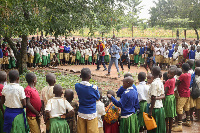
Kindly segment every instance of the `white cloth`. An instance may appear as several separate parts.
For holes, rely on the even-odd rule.
[[[157,96],[155,97],[160,96],[163,94],[164,94],[164,86],[162,80],[159,78],[155,78],[157,79],[154,79],[150,86],[149,90],[149,94],[148,92],[150,100],[151,98],[151,96]],[[162,108],[163,106],[162,100],[157,100],[156,99],[154,108]]]
[[[36,46],[34,49],[35,54],[36,53],[40,53],[40,48]]]
[[[161,51],[161,55],[164,56],[165,47],[161,47],[160,49]]]
[[[26,98],[25,94],[24,89],[23,87],[16,83],[11,83],[5,86],[4,87],[2,91],[2,95],[5,96],[5,101],[4,105],[9,108],[23,108],[23,106],[21,102],[21,100]]]
[[[45,108],[46,111],[50,111],[50,118],[53,118],[63,116],[61,115],[66,114],[66,110],[68,110],[69,113],[72,109],[73,111],[73,108],[69,102],[61,97],[53,97],[52,99],[48,100],[47,104]]]
[[[155,47],[154,50],[156,55],[160,55],[161,53],[159,50],[161,49],[157,47]]]
[[[175,81],[179,79],[179,76],[175,75],[175,77],[174,75]],[[177,89],[177,86],[176,84],[174,91],[178,90]]]
[[[92,56],[92,51],[90,47],[88,50],[88,55],[91,56]]]
[[[185,49],[181,46],[179,46],[178,49],[179,55],[183,55],[183,50]]]
[[[189,73],[192,75],[194,72],[191,68],[188,72]]]
[[[32,56],[34,56],[34,52],[33,48],[30,48],[29,46],[28,50],[27,54],[28,53]]]
[[[50,53],[54,53],[55,52],[53,48],[52,47],[48,48],[50,49]]]
[[[200,52],[195,52],[195,60],[200,60]]]
[[[96,52],[96,49],[97,48],[92,48],[93,54]],[[96,53],[96,54],[97,54],[98,53]]]
[[[44,102],[45,107],[46,105],[48,100],[54,97],[56,95],[53,94],[53,90],[54,86],[47,86],[43,88],[41,92],[41,100],[45,101]]]
[[[105,109],[104,103],[100,102],[102,101],[97,101],[96,104],[97,115],[98,123],[98,127],[103,127],[103,122],[101,116],[105,115],[106,114]]]
[[[167,51],[164,51],[164,58],[168,58],[169,50],[165,50]]]
[[[57,53],[58,53],[59,47],[60,46],[53,46],[54,52]]]
[[[89,55],[89,50],[87,49],[85,49],[85,55]]]
[[[109,47],[107,47],[103,50],[105,51],[105,55],[109,55]]]
[[[82,57],[83,56],[85,55],[85,50],[83,48],[80,52]]]
[[[144,100],[147,101],[148,96],[149,86],[145,84],[147,83],[144,81],[142,82],[140,82],[139,85],[135,86],[137,87],[138,94],[138,98],[139,102]]]
[[[42,49],[41,52],[42,55],[47,56],[47,50],[46,49]]]
[[[177,51],[176,53],[174,50],[173,55],[173,59],[174,59],[178,60],[179,52]]]

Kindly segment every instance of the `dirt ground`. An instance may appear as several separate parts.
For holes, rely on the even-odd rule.
[[[106,96],[106,91],[110,89],[112,89],[115,91],[117,91],[120,86],[122,85],[122,81],[123,77],[122,72],[121,72],[121,76],[119,79],[118,76],[117,71],[114,65],[112,66],[111,71],[111,76],[108,77],[104,75],[107,74],[107,71],[103,71],[103,67],[102,65],[99,71],[94,70],[96,69],[96,65],[77,65],[79,66],[73,65],[69,65],[65,66],[58,66],[60,67],[56,68],[65,73],[68,73],[76,75],[80,75],[80,72],[82,68],[86,67],[90,68],[90,69],[92,73],[92,79],[97,81],[100,83],[99,87],[100,87],[104,90],[102,94]],[[193,122],[193,123],[191,127],[187,127],[183,126],[183,133],[200,133],[200,123],[198,122]],[[142,72],[146,72],[146,70],[142,67],[139,68],[135,66],[131,66],[130,73],[131,73],[135,74],[144,71]],[[45,126],[43,120],[41,122],[41,128],[42,132],[45,132]],[[127,73],[128,71],[128,67],[126,66],[124,66],[124,73]],[[135,82],[137,85],[137,80]],[[74,96],[77,98],[77,95]],[[107,65],[106,65],[107,67],[109,66]],[[121,71],[121,67],[120,70]]]

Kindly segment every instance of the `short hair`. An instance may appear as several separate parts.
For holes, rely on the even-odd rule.
[[[107,94],[111,94],[114,98],[115,96],[115,92],[113,90],[109,90],[108,89]]]
[[[197,67],[200,67],[200,60],[197,60],[195,63],[196,68]]]
[[[19,77],[19,72],[16,70],[13,70],[9,71],[9,78],[10,82],[16,81]]]
[[[194,65],[194,61],[193,60],[189,60],[185,63],[188,63],[191,69]]]
[[[26,77],[26,81],[29,83],[32,83],[36,77],[37,76],[33,73],[29,73],[31,72],[27,73],[25,79]]]
[[[125,75],[124,73],[124,78],[129,77],[129,76],[132,77],[134,76],[130,73],[126,73]]]
[[[85,78],[89,78],[91,75],[91,70],[88,68],[83,68],[81,71],[81,77],[85,79]]]
[[[146,78],[146,73],[144,72],[140,72],[138,75],[138,79],[142,80],[143,82]]]
[[[170,68],[169,70],[172,74],[173,72],[175,76],[177,69],[178,68]]]
[[[153,77],[155,73],[155,76],[159,76],[161,71],[161,68],[158,66],[154,66],[152,69],[153,75]]]
[[[0,71],[0,81],[6,81],[6,77],[7,75],[5,71]]]
[[[191,66],[187,63],[183,63],[182,65],[182,69],[185,71],[189,71],[190,67]]]
[[[46,76],[46,81],[49,83],[51,83],[55,81],[56,79],[55,73],[54,75],[53,73],[48,73]]]
[[[166,82],[168,79],[168,75],[167,77],[168,73],[169,72],[165,72],[163,75],[163,78]]]

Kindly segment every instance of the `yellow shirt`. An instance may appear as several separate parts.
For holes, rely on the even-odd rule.
[[[140,47],[135,47],[134,54],[138,55],[140,51]]]
[[[45,107],[49,99],[53,98],[55,95],[53,94],[53,90],[54,86],[47,86],[43,88],[41,92],[41,100],[45,101],[44,102]]]

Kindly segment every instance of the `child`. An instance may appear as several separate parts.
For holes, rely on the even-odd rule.
[[[71,56],[71,64],[75,64],[76,55],[76,51],[75,46],[72,47]]]
[[[50,73],[49,72],[46,76],[46,81],[48,84],[48,86],[44,87],[41,92],[42,107],[43,111],[42,109],[43,113],[44,113],[44,110],[46,106],[47,105],[47,101],[52,98],[54,97],[53,88],[56,82],[56,76],[54,74]],[[50,124],[50,121],[47,121],[46,124],[46,131],[49,132],[50,126],[49,128]],[[45,116],[44,114],[42,115]]]
[[[131,46],[129,48],[130,62],[131,63],[135,64],[134,63],[134,57],[135,45],[134,47],[132,43]]]
[[[183,74],[181,74],[179,78],[176,82],[176,85],[178,85],[178,92],[179,96],[177,100],[177,106],[178,122],[178,127],[176,127],[172,130],[174,131],[178,131],[181,132],[182,130],[182,120],[183,108],[186,113],[186,117],[187,119],[186,124],[187,126],[191,126],[190,117],[190,111],[189,113],[190,108],[189,99],[190,95],[190,91],[189,87],[190,87],[191,74],[189,73],[188,72],[190,68],[189,64],[188,63],[184,63],[182,66],[182,70]]]
[[[3,53],[1,47],[0,48],[0,70],[2,68],[3,58]]]
[[[173,54],[173,63],[171,64],[176,65],[178,64],[178,60],[179,54],[178,49],[175,47]]]
[[[70,57],[69,53],[71,52],[71,47],[67,44],[69,43],[65,43],[66,45],[64,47],[64,52],[65,64],[69,63],[69,59]],[[74,60],[74,62],[75,62],[75,61]]]
[[[198,45],[197,50],[195,54],[195,61],[200,60],[200,45],[199,47]]]
[[[168,79],[168,72],[165,72],[163,75],[163,84],[165,84],[165,83]]]
[[[89,54],[88,62],[90,66],[92,62],[92,61],[92,44],[90,48],[88,48],[88,56]]]
[[[41,52],[42,56],[42,67],[46,67],[47,65],[47,55],[46,46],[43,45],[42,48]]]
[[[3,58],[3,62],[2,65],[3,63],[3,68],[4,70],[8,68],[9,61],[8,60],[8,52],[6,44],[7,46],[7,42],[4,42],[2,45]]]
[[[119,123],[118,125],[119,113],[120,109],[114,105],[111,99],[109,99],[108,104],[106,107],[106,113],[104,117],[103,128],[104,126],[104,133],[119,133]],[[108,90],[107,93],[107,95],[110,94],[114,97],[115,97],[115,92],[112,90]]]
[[[35,57],[35,60],[36,66],[37,68],[41,60],[40,55],[40,47],[39,49],[38,44],[36,44],[34,50],[35,55],[34,53]]]
[[[66,99],[71,105],[74,109],[74,115],[71,117],[66,117],[66,119],[68,123],[70,129],[70,133],[77,133],[77,122],[78,108],[78,104],[76,102],[72,102],[72,101],[74,98],[74,94],[73,90],[69,89],[68,89],[66,90],[65,91],[64,97],[66,98]]]
[[[153,75],[150,73],[148,73],[147,76],[147,84],[150,85],[153,81]]]
[[[84,52],[85,52],[85,63],[86,65],[89,64],[89,60],[88,62],[89,58],[89,46],[86,46],[86,48]]]
[[[8,54],[9,64],[8,69],[15,68],[16,67],[15,58],[13,51],[9,46],[8,49]]]
[[[195,45],[193,45],[192,44],[191,49],[189,52],[189,59],[194,61],[195,59],[195,54],[196,50],[195,49]]]
[[[172,60],[174,50],[170,44],[169,46],[169,50],[168,48],[169,53],[168,56],[169,60],[168,64],[171,65],[172,65],[173,61],[173,58]]]
[[[114,105],[121,108],[121,113],[120,128],[119,126],[120,133],[129,133],[127,132],[134,133],[139,133],[138,122],[136,112],[138,108],[137,109],[138,105],[139,107],[138,94],[132,86],[134,81],[132,77],[127,77],[123,79],[123,88],[127,90],[125,91],[124,91],[119,101],[118,101],[110,94],[108,94],[108,99],[109,97],[112,101]]]
[[[84,65],[85,63],[85,49],[82,45],[82,49],[80,50],[81,56],[80,61],[81,65]]]
[[[176,70],[175,68],[170,68],[170,70],[168,72],[168,79],[165,83],[164,85],[165,93],[164,107],[165,111],[166,119],[165,117],[166,127],[166,131],[167,133],[171,133],[171,131],[173,123],[173,119],[176,115],[176,103],[174,94],[175,84],[176,81],[174,77]]]
[[[64,48],[63,43],[60,43],[59,50],[59,54],[60,64],[63,65],[63,61],[64,57],[63,54]]]
[[[41,114],[40,113],[42,105],[39,94],[35,87],[37,80],[36,75],[33,73],[27,73],[26,76],[26,80],[28,84],[29,85],[25,88],[24,92],[25,90],[26,100],[27,105],[26,108],[26,113],[27,119],[29,126],[31,132],[34,133],[40,133],[40,118]]]
[[[138,41],[136,44],[136,46],[134,52],[134,63],[137,64],[138,64],[139,60],[139,56],[140,48],[138,45]]]
[[[75,89],[77,93],[79,100],[78,120],[77,125],[77,133],[86,133],[84,132],[98,133],[98,123],[96,109],[96,100],[99,100],[100,96],[99,92],[98,91],[98,87],[89,83],[89,82],[91,78],[91,72],[89,68],[84,68],[81,70],[81,74],[82,82],[78,83],[75,84]]]
[[[79,65],[80,63],[81,57],[80,48],[81,47],[77,46],[76,51],[76,65]]]
[[[94,43],[92,50],[93,55],[92,53],[93,57],[93,64],[94,66],[97,60],[97,56],[96,47],[97,47]]]
[[[100,98],[96,103],[97,116],[98,120],[98,125],[99,133],[104,133],[103,126],[102,116],[103,118],[106,113],[105,110],[104,103],[99,100],[102,98],[102,93],[101,89],[99,89],[100,97]]]
[[[142,66],[144,63],[144,53],[145,51],[144,44],[142,44],[140,49],[139,56],[139,61]]]
[[[155,49],[154,47],[155,54],[155,58],[157,65],[160,65],[160,56],[161,52],[159,44],[157,42]]]
[[[50,118],[50,133],[69,133],[70,131],[67,121],[64,119],[62,118],[73,116],[74,114],[73,108],[68,101],[64,99],[61,97],[63,93],[63,89],[61,85],[55,85],[53,89],[53,92],[55,95],[56,96],[48,100],[47,104],[45,108],[46,114],[46,118]],[[67,113],[66,114],[66,109],[69,112]]]
[[[9,133],[12,132],[21,133],[25,133],[27,129],[24,108],[26,105],[26,98],[25,94],[24,89],[23,87],[19,85],[19,72],[16,70],[13,70],[9,71],[9,78],[10,84],[7,85],[3,87],[1,101],[6,107],[4,115],[4,121],[3,132]]]
[[[163,106],[162,99],[164,99],[164,86],[160,78],[159,78],[161,70],[160,67],[156,66],[152,68],[152,74],[154,79],[150,86],[149,91],[149,97],[151,100],[151,106],[149,110],[149,117],[153,116],[156,122],[157,126],[158,127],[154,129],[147,132],[154,133],[164,133],[166,132],[165,119],[165,114]]]
[[[33,67],[34,54],[34,50],[33,49],[32,44],[30,44],[27,52],[28,54],[28,60],[30,67]]]
[[[146,73],[142,72],[141,71],[138,75],[139,85],[135,86],[137,87],[138,94],[138,98],[140,107],[140,110],[138,116],[138,125],[141,133],[142,132],[143,132],[145,125],[143,117],[143,112],[146,112],[147,110],[147,100],[148,96],[149,86],[147,86],[145,81],[146,77]]]
[[[189,57],[188,56],[189,52],[188,47],[189,46],[185,45],[185,49],[183,51],[183,58],[186,62],[187,61]]]
[[[59,63],[58,59],[56,55],[54,55],[52,60],[51,61],[51,66],[54,68],[58,68],[56,67],[60,64]]]
[[[3,86],[4,88],[4,83],[5,83],[7,79],[7,75],[6,72],[2,71],[0,71],[0,132],[3,133],[3,122],[4,124],[3,118],[5,107],[2,103],[1,101]]]
[[[109,47],[107,43],[106,46],[104,50],[105,52],[105,58],[104,56],[105,60],[105,62],[108,66],[109,60]]]

